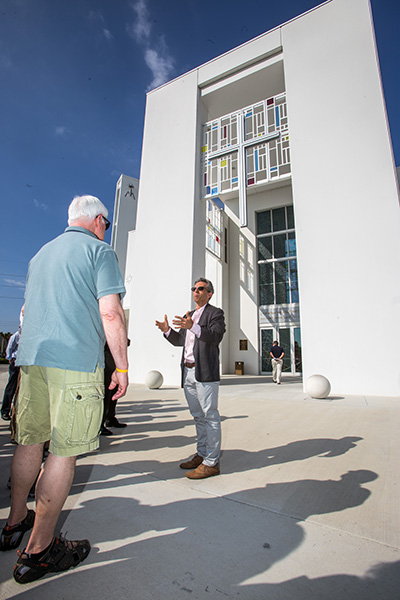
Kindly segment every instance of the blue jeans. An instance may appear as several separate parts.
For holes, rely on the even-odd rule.
[[[203,463],[208,466],[215,466],[219,461],[221,446],[221,431],[220,416],[218,410],[218,401],[219,381],[213,382],[198,382],[195,378],[195,369],[185,367],[184,378],[184,391],[190,412],[195,421],[197,437],[197,454],[203,458]]]

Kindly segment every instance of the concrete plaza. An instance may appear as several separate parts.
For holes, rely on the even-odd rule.
[[[194,453],[194,427],[180,388],[165,387],[155,391],[132,383],[126,396],[118,405],[118,417],[129,425],[110,437],[101,437],[99,452],[79,458],[72,490],[60,518],[59,528],[71,539],[88,538],[92,544],[91,554],[81,566],[62,574],[49,576],[22,587],[11,578],[16,552],[2,553],[0,570],[0,599],[107,599],[164,600],[233,598],[243,600],[338,600],[358,598],[362,600],[398,600],[400,587],[400,447],[399,442],[400,398],[356,397],[330,397],[325,400],[313,400],[304,393],[298,379],[285,377],[281,386],[274,385],[269,377],[224,376],[220,390],[223,442],[220,476],[198,481],[187,480],[177,463]],[[6,486],[14,446],[9,443],[8,424],[1,420],[0,430],[1,454],[0,509],[1,527],[8,513],[9,492]],[[0,367],[0,391],[7,381],[7,367]]]

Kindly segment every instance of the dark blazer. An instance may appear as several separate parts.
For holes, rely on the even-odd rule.
[[[225,326],[224,313],[222,310],[207,303],[203,311],[198,324],[201,328],[201,334],[199,338],[196,336],[194,344],[195,369],[195,377],[198,382],[211,382],[220,380],[219,365],[219,345],[226,330]],[[178,331],[171,329],[169,336],[166,338],[173,346],[184,346],[187,330],[182,328]],[[184,349],[183,349],[181,362],[182,374],[182,379],[181,383],[183,388],[184,360]],[[195,311],[191,311],[189,316],[192,316]]]

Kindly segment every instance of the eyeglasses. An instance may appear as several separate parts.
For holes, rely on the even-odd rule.
[[[111,223],[110,222],[104,215],[99,215],[97,216],[101,216],[105,225],[105,230],[108,230],[110,226]]]
[[[198,291],[200,292],[206,289],[206,287],[204,286],[199,286],[197,287],[192,287],[191,290],[193,292]]]

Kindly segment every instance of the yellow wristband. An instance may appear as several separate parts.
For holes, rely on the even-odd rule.
[[[123,370],[116,368],[115,369],[116,371],[120,373],[128,373],[128,369],[124,370]]]

